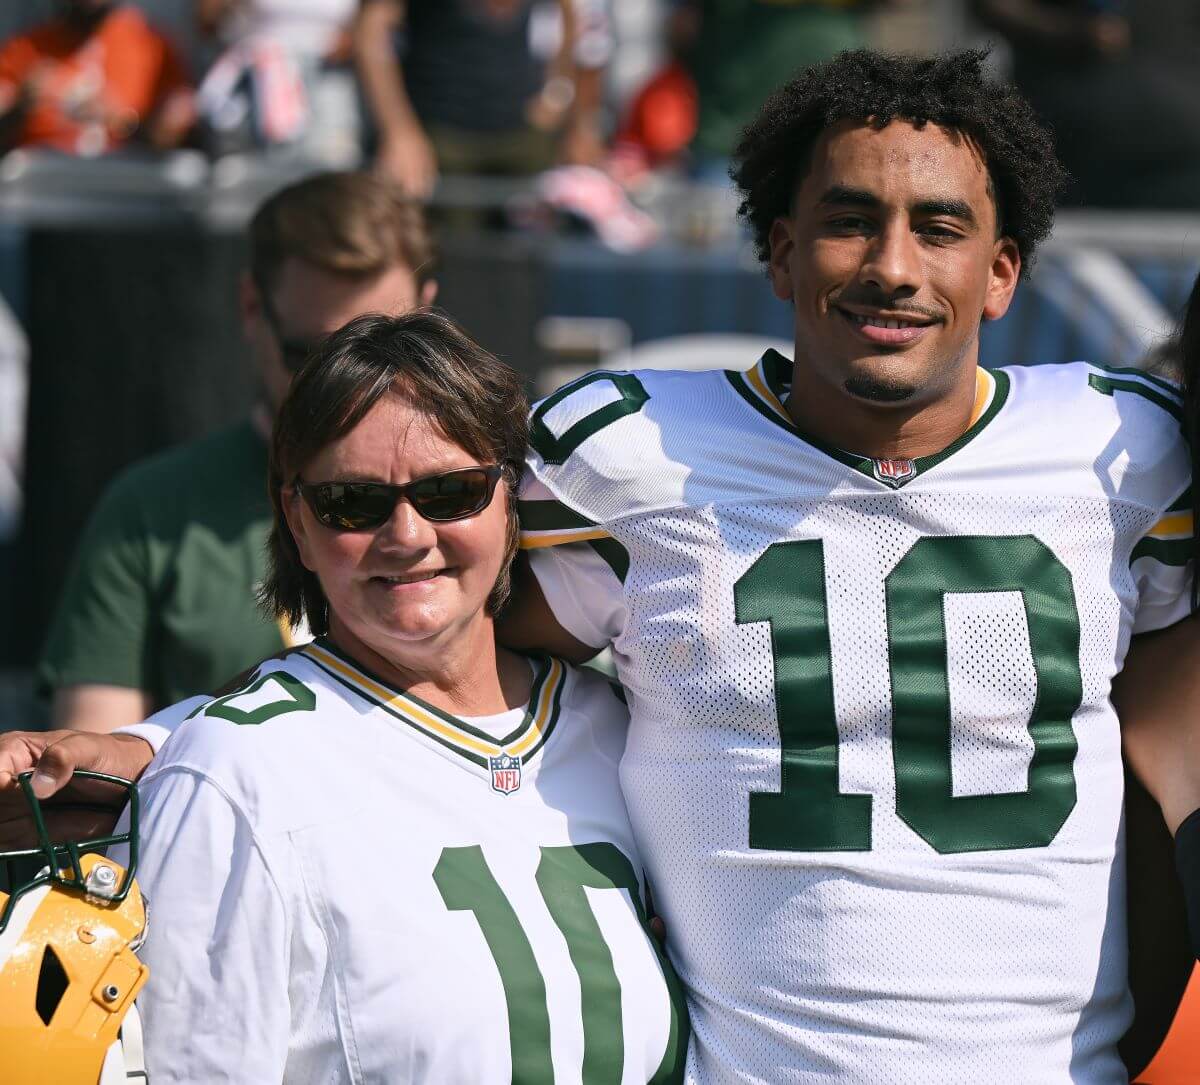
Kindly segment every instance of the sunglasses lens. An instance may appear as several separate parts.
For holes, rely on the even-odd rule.
[[[459,471],[422,480],[411,487],[408,492],[409,499],[420,515],[432,521],[447,521],[463,518],[479,511],[487,504],[491,489],[491,481],[488,471],[480,469]]]
[[[430,521],[443,522],[465,518],[481,511],[489,502],[500,475],[499,467],[461,470],[420,480],[405,486],[363,482],[332,482],[300,486],[315,514],[324,525],[334,530],[351,531],[373,530],[388,522],[402,493],[420,516]]]
[[[329,483],[317,487],[312,491],[314,510],[319,518],[326,526],[340,530],[363,530],[377,528],[389,519],[396,501],[394,488],[368,483]]]

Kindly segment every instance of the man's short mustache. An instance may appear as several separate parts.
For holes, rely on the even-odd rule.
[[[834,304],[884,310],[893,314],[940,322],[943,318],[942,312],[906,303],[900,303],[881,295],[840,295],[832,299]]]

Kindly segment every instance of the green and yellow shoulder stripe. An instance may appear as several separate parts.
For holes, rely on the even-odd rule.
[[[1164,565],[1175,567],[1184,567],[1194,555],[1194,518],[1192,506],[1192,493],[1189,487],[1152,526],[1147,533],[1133,548],[1130,560],[1131,565],[1141,558],[1150,558]]]
[[[525,485],[518,506],[521,550],[530,550],[572,544],[584,544],[590,546],[605,562],[621,582],[625,581],[629,566],[629,556],[625,547],[602,525],[575,511],[556,499],[548,489],[539,485]]]

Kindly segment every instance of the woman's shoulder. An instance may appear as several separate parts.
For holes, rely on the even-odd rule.
[[[536,681],[531,702],[531,709],[546,740],[544,759],[553,765],[573,764],[576,768],[590,763],[595,770],[615,771],[624,750],[629,718],[623,689],[607,674],[590,665],[576,665],[555,657],[542,657],[544,679]],[[559,678],[554,689],[556,672]]]
[[[318,673],[299,653],[293,652],[262,662],[218,695],[197,703],[193,700],[175,707],[187,717],[177,723],[143,778],[142,787],[151,793],[172,775],[182,773],[204,778],[244,812],[251,812],[281,805],[305,779],[310,789],[315,766],[325,764],[341,746],[338,717],[345,711],[344,702],[322,683]]]
[[[553,657],[548,657],[563,670],[563,689],[561,700],[563,710],[584,715],[595,728],[618,731],[623,735],[628,723],[629,715],[625,691],[608,669],[594,662],[580,665]]]

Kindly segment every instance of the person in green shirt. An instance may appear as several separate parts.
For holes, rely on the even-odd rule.
[[[266,569],[265,545],[272,519],[266,484],[266,437],[292,376],[323,337],[363,313],[397,314],[433,301],[437,287],[431,276],[432,244],[420,209],[393,184],[365,173],[328,173],[312,177],[279,191],[261,206],[250,226],[250,266],[239,285],[240,314],[261,390],[250,416],[230,427],[130,466],[107,488],[82,536],[38,668],[38,689],[51,699],[53,726],[103,732],[138,721],[159,708],[200,692],[212,692],[245,668],[307,636],[307,631],[282,628],[257,609],[256,594]]]
[[[695,80],[698,96],[697,128],[692,147],[700,176],[727,184],[728,159],[746,124],[753,118],[769,94],[793,75],[842,51],[864,47],[867,43],[863,13],[880,5],[881,0],[672,0],[668,30],[671,47]]]

